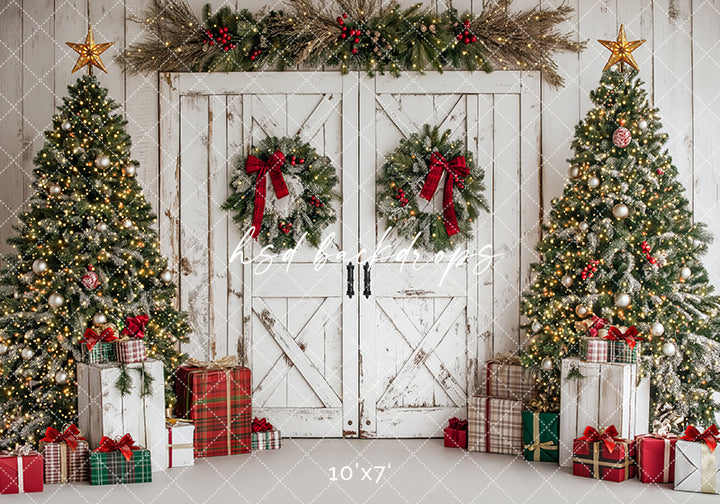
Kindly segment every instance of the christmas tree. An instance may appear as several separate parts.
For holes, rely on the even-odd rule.
[[[174,309],[175,287],[165,258],[161,256],[156,232],[152,228],[155,218],[135,177],[137,162],[130,158],[130,138],[125,129],[126,121],[115,111],[118,107],[95,77],[89,75],[80,78],[70,90],[52,121],[52,128],[45,133],[46,141],[34,160],[34,194],[8,242],[15,247],[17,254],[5,256],[0,274],[0,385],[3,398],[0,402],[0,446],[37,441],[49,425],[58,428],[69,422],[75,422],[77,413],[76,363],[81,357],[80,341],[88,327],[112,323],[120,325],[129,317],[149,315],[144,339],[148,357],[162,360],[166,370],[166,386],[183,357],[176,348],[179,341],[184,341],[189,330],[184,316]],[[90,31],[85,44],[72,44],[81,55],[77,68],[94,65],[104,69],[98,55],[109,45],[95,44]]]
[[[531,266],[534,273],[531,287],[523,294],[521,311],[528,319],[528,341],[522,356],[524,364],[534,370],[543,402],[557,409],[559,399],[561,358],[579,354],[579,343],[593,315],[615,326],[636,327],[643,339],[640,363],[642,372],[651,375],[651,418],[669,418],[677,427],[686,422],[707,425],[714,422],[714,413],[718,406],[712,394],[720,388],[720,347],[718,340],[720,299],[712,294],[707,273],[699,260],[711,239],[704,225],[693,221],[691,207],[677,178],[678,172],[664,146],[668,136],[662,132],[657,109],[650,105],[631,52],[643,41],[627,42],[622,27],[618,40],[605,43],[613,52],[597,89],[590,94],[594,107],[576,127],[568,181],[561,197],[554,199],[543,237],[537,248],[542,261]],[[622,69],[625,61],[635,68]]]

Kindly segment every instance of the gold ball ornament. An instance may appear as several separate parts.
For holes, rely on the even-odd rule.
[[[107,231],[108,227],[106,223],[104,222],[99,222],[96,226],[96,230],[100,232],[104,232]]]
[[[126,229],[127,229],[131,228],[133,224],[131,220],[130,219],[126,219],[122,221],[122,226]]]
[[[68,376],[66,372],[63,370],[59,370],[55,375],[55,379],[56,383],[61,384],[66,384],[68,380]]]
[[[541,367],[543,371],[551,371],[553,368],[553,361],[549,356],[548,358],[547,356],[542,359],[541,363]]]
[[[33,262],[32,267],[33,272],[39,275],[44,273],[47,270],[48,266],[46,261],[42,259],[38,259]]]
[[[71,124],[69,121],[65,120],[63,121],[62,121],[60,126],[63,131],[69,131],[71,128]]]
[[[6,355],[9,349],[9,347],[8,346],[4,344],[0,344],[0,355]]]
[[[101,313],[98,313],[94,314],[92,319],[93,325],[101,325],[106,323],[107,322],[107,318],[105,314]]]
[[[33,358],[34,354],[33,350],[28,347],[26,347],[22,349],[21,353],[21,357],[25,360],[29,360]]]
[[[104,154],[100,154],[95,160],[95,164],[97,168],[103,168],[101,169],[108,168],[110,165],[110,160],[108,156]]]
[[[136,166],[131,164],[123,167],[123,172],[125,176],[130,177],[134,176],[136,172]]]
[[[561,281],[562,285],[566,287],[570,287],[573,283],[573,279],[570,275],[566,275],[562,277]]]
[[[536,320],[532,322],[531,327],[532,331],[536,333],[540,331],[542,327],[540,323]]]
[[[614,206],[612,211],[615,218],[619,220],[625,219],[629,214],[629,208],[623,203],[619,203]]]
[[[638,123],[638,128],[643,131],[647,129],[648,125],[647,121],[643,120],[640,120]]]
[[[57,196],[61,194],[61,188],[58,184],[54,184],[50,186],[49,185],[48,191],[51,196]]]
[[[57,308],[61,307],[64,303],[64,298],[60,293],[56,292],[53,292],[48,298],[48,304],[53,308]]]
[[[588,187],[592,189],[597,189],[600,185],[600,180],[597,176],[593,176],[588,179]]]
[[[588,316],[589,315],[589,311],[587,307],[581,304],[580,304],[576,306],[575,311],[576,315],[582,318],[584,318]]]
[[[583,221],[579,223],[578,228],[583,232],[587,232],[589,229],[589,224],[585,221]]]
[[[581,171],[579,167],[577,166],[571,166],[568,170],[568,175],[570,179],[575,180],[579,179],[581,175]]]
[[[170,283],[173,279],[172,272],[169,270],[164,270],[160,275],[161,280],[165,283]]]

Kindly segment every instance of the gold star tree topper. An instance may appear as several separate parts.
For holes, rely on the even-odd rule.
[[[90,26],[84,44],[68,42],[65,43],[80,55],[72,71],[72,73],[86,66],[88,67],[88,74],[92,76],[92,67],[95,66],[107,74],[107,70],[99,56],[113,44],[112,42],[106,43],[96,44],[94,38],[93,32]]]
[[[637,63],[631,53],[646,41],[645,39],[628,42],[625,34],[624,25],[621,25],[617,41],[597,40],[604,46],[612,52],[603,70],[603,72],[616,63],[619,63],[620,71],[623,71],[623,64],[626,62],[636,70],[639,70]]]

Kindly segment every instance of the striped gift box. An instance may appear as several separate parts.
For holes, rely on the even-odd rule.
[[[82,347],[83,354],[85,362],[91,364],[103,364],[117,361],[116,347],[115,343],[99,342],[94,345],[92,350],[88,351],[84,344]]]
[[[136,450],[132,450],[132,456],[128,462],[120,451],[106,452],[93,452],[90,457],[90,484],[95,485],[120,484],[152,482],[151,462],[150,451],[145,449],[140,449]]]
[[[468,451],[475,451],[518,455],[523,453],[522,402],[510,399],[484,396],[477,396],[469,398],[468,417]]]
[[[485,391],[485,395],[494,397],[511,399],[521,401],[529,401],[533,398],[534,392],[534,381],[525,368],[518,364],[513,364],[498,362],[492,360],[486,362]]]
[[[639,342],[631,349],[627,342],[622,340],[618,341],[612,341],[612,340],[608,342],[608,348],[609,362],[633,364],[637,362],[638,355],[641,345]]]
[[[609,358],[609,341],[598,337],[582,337],[580,343],[580,350],[582,359],[586,362],[608,362]]]
[[[251,446],[252,450],[264,450],[281,449],[281,434],[279,430],[268,430],[270,431],[258,432],[251,432]]]
[[[72,482],[87,481],[89,478],[89,463],[90,451],[88,443],[79,439],[75,450],[70,449],[65,442],[40,443],[40,450],[44,458],[44,480],[45,484],[54,484]]]
[[[117,350],[117,354],[118,362],[128,364],[142,362],[147,360],[144,340],[140,339],[130,338],[132,339],[123,340],[116,342]]]

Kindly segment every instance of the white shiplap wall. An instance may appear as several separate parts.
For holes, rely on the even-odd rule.
[[[720,87],[720,0],[541,0],[543,5],[571,4],[576,12],[564,27],[591,41],[587,50],[580,55],[562,54],[556,57],[567,85],[559,89],[542,85],[542,128],[543,174],[541,196],[545,211],[564,184],[574,126],[589,108],[588,92],[596,87],[608,52],[594,40],[615,37],[620,24],[624,22],[629,39],[644,38],[648,42],[634,53],[670,137],[669,148],[699,220],[707,223],[718,240],[704,261],[715,284],[720,284]],[[76,55],[64,42],[82,40],[90,19],[98,42],[113,41],[115,45],[104,59],[111,74],[100,76],[113,98],[124,106],[134,146],[132,155],[142,163],[139,173],[147,197],[159,212],[158,167],[158,76],[125,76],[111,58],[114,53],[143,37],[141,26],[126,21],[126,15],[142,15],[146,0],[1,0],[0,5],[0,252],[9,251],[5,242],[20,210],[31,193],[32,159],[43,141],[42,132],[49,126],[52,113],[75,76],[69,75]],[[257,0],[214,2],[215,9],[225,2],[256,10],[267,4]],[[483,0],[461,0],[453,3],[459,10],[480,8]],[[533,7],[538,0],[515,0],[514,8]],[[189,0],[198,13],[205,0]]]

